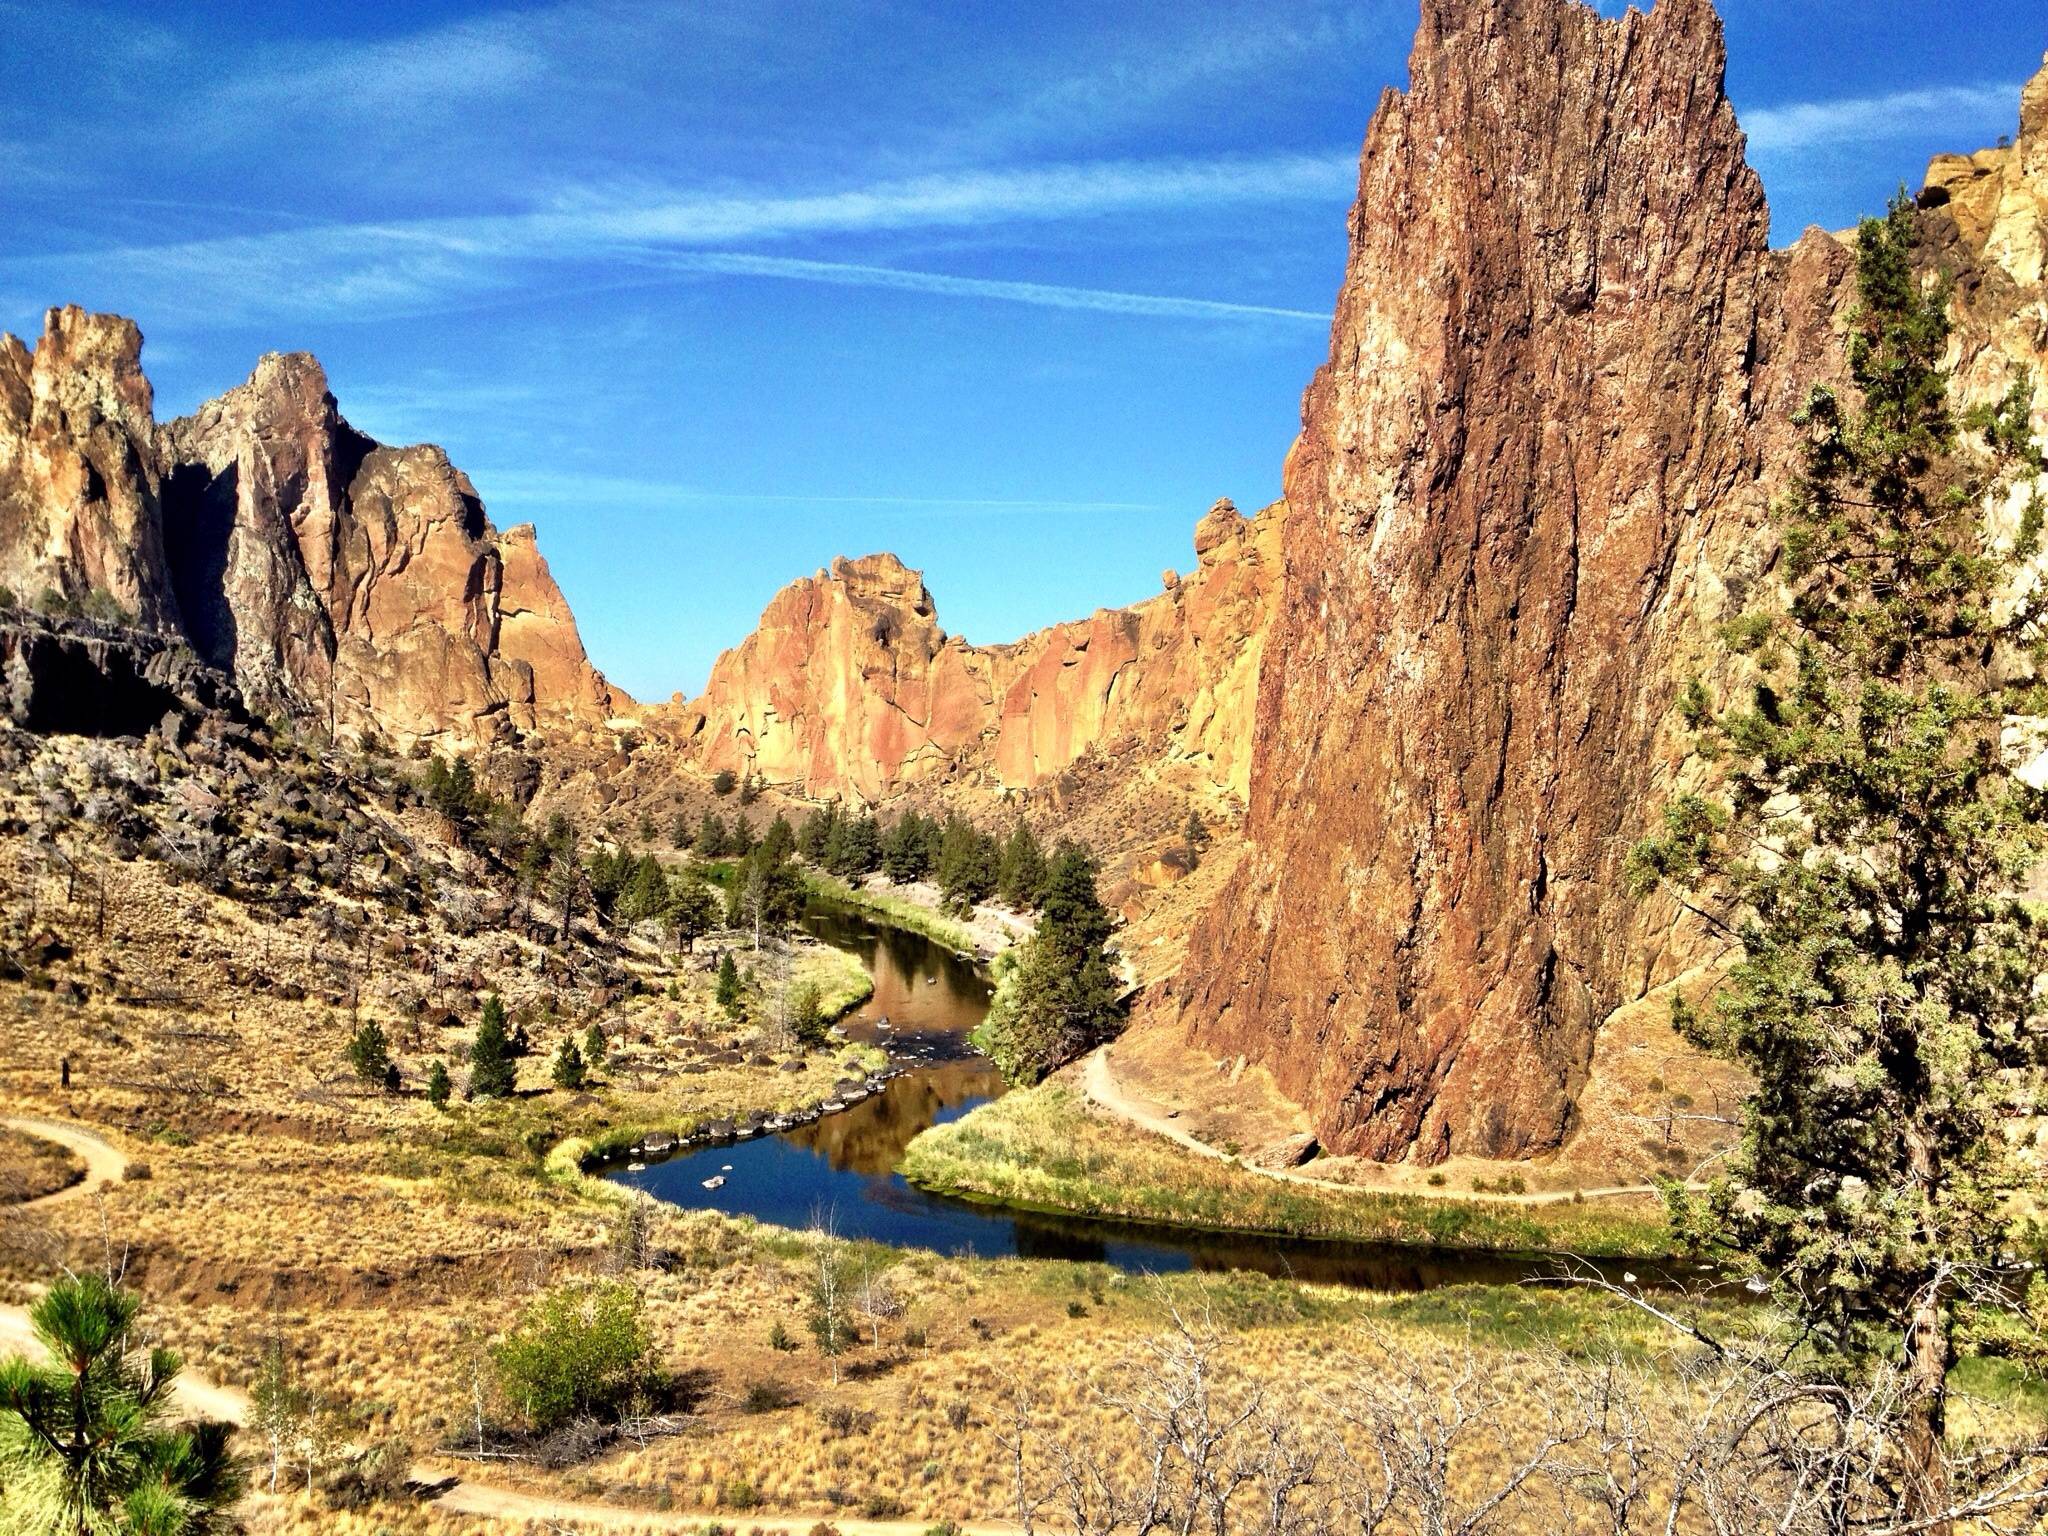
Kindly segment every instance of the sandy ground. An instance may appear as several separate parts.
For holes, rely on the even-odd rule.
[[[1234,1155],[1195,1136],[1175,1122],[1171,1111],[1121,1083],[1112,1062],[1112,1046],[1104,1045],[1084,1060],[1080,1083],[1088,1098],[1102,1107],[1197,1154],[1232,1162]],[[1467,1190],[1423,1185],[1402,1188],[1403,1195],[1436,1200],[1471,1200],[1528,1205],[1566,1204],[1575,1199],[1616,1198],[1656,1194],[1656,1187],[1647,1183],[1586,1188],[1574,1191],[1476,1194]],[[1354,1194],[1364,1187],[1358,1183],[1329,1179],[1290,1169],[1261,1168],[1245,1163],[1246,1170],[1277,1181]]]

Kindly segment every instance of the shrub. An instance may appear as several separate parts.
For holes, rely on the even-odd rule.
[[[621,1282],[570,1282],[536,1298],[493,1353],[498,1388],[509,1406],[535,1431],[547,1432],[582,1416],[613,1418],[634,1391],[647,1384],[650,1343],[634,1290]]]
[[[730,794],[738,784],[737,776],[730,770],[719,770],[712,779],[711,786],[713,793],[721,797]]]
[[[758,1380],[748,1384],[741,1403],[741,1411],[750,1415],[773,1412],[790,1406],[794,1399],[787,1388],[781,1383],[771,1380]]]

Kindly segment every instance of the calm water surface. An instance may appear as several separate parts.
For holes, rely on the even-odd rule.
[[[883,1045],[904,1070],[879,1093],[845,1111],[778,1135],[700,1149],[633,1171],[618,1169],[607,1176],[683,1207],[715,1209],[797,1229],[828,1219],[840,1235],[947,1252],[1105,1263],[1132,1272],[1237,1269],[1382,1290],[1420,1290],[1453,1283],[1511,1283],[1556,1272],[1556,1261],[1537,1255],[1451,1253],[1403,1247],[1286,1239],[1025,1212],[934,1195],[911,1185],[896,1171],[906,1145],[922,1129],[956,1119],[1002,1092],[1001,1076],[966,1041],[987,1010],[992,988],[973,964],[918,934],[879,925],[844,909],[814,905],[804,922],[811,934],[857,955],[875,977],[875,995],[842,1024],[851,1039]],[[702,1182],[720,1174],[725,1184],[708,1191]]]

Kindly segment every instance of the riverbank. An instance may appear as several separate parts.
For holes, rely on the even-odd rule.
[[[1564,1252],[1592,1257],[1657,1258],[1673,1254],[1674,1240],[1660,1207],[1648,1199],[1609,1202],[1565,1201],[1543,1205],[1486,1199],[1444,1199],[1321,1188],[1272,1179],[1232,1161],[1201,1157],[1091,1104],[1071,1081],[1062,1079],[1005,1095],[955,1122],[927,1130],[911,1142],[901,1168],[907,1180],[935,1193],[1062,1211],[1221,1231],[1477,1251]]]
[[[936,888],[926,885],[895,886],[855,885],[807,867],[802,873],[807,890],[816,898],[865,913],[881,922],[919,934],[963,956],[983,960],[1009,948],[1030,932],[1031,921],[990,906],[977,907],[971,920],[964,921],[939,909]]]

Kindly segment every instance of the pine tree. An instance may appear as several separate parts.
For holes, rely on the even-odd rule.
[[[608,1044],[605,1033],[600,1022],[593,1021],[587,1029],[583,1045],[583,1053],[590,1071],[600,1071],[604,1068],[608,1054]]]
[[[724,857],[730,850],[730,837],[725,820],[713,811],[707,809],[703,814],[695,840],[695,850],[702,858],[713,859]]]
[[[173,1391],[181,1360],[165,1348],[129,1352],[140,1300],[95,1273],[60,1277],[29,1309],[30,1328],[52,1364],[13,1355],[0,1360],[0,1516],[15,1530],[96,1536],[100,1532],[173,1533],[202,1536],[236,1530],[232,1510],[245,1488],[245,1474],[228,1447],[233,1426],[213,1421],[174,1425]]]
[[[716,988],[716,1002],[729,1016],[738,1017],[741,1003],[741,986],[739,974],[731,952],[727,951],[721,955],[717,973]]]
[[[795,990],[790,1007],[790,1028],[797,1042],[806,1048],[818,1048],[828,1043],[830,1036],[822,1011],[819,990],[815,983],[804,983]]]
[[[948,905],[963,912],[992,895],[996,881],[998,854],[994,841],[956,813],[948,820],[942,836],[937,864],[937,878]]]
[[[1777,507],[1787,599],[1756,605],[1726,632],[1753,681],[1719,698],[1697,679],[1683,689],[1678,709],[1724,782],[1714,793],[1681,795],[1665,809],[1663,831],[1632,851],[1631,874],[1641,890],[1668,884],[1739,948],[1704,1013],[1679,1005],[1674,1022],[1688,1038],[1740,1061],[1756,1079],[1738,1147],[1706,1194],[1674,1200],[1691,1233],[1744,1252],[1786,1299],[1832,1368],[1853,1377],[1888,1357],[1902,1361],[1910,1414],[1904,1469],[1908,1511],[1923,1516],[1944,1506],[1941,1447],[1957,1305],[1971,1279],[2008,1246],[2015,1196],[2036,1186],[2007,1140],[2048,1042],[2034,981],[2048,971],[2048,924],[2020,895],[2048,840],[2048,798],[2017,775],[2006,722],[2044,713],[2042,592],[2022,571],[2038,551],[2044,506],[2037,489],[2010,532],[1986,524],[1983,508],[2043,464],[2026,426],[2030,382],[2022,378],[1998,406],[1956,420],[1941,365],[1949,334],[1946,287],[1924,288],[1913,268],[1914,213],[1902,195],[1885,221],[1865,221],[1857,245],[1858,306],[1849,329],[1850,399],[1816,388],[1797,420],[1808,444],[1804,471]]]
[[[393,1070],[385,1030],[373,1020],[365,1020],[353,1034],[348,1047],[348,1059],[358,1078],[366,1084],[384,1086]]]
[[[764,833],[760,846],[768,852],[768,856],[779,861],[790,857],[796,852],[797,839],[785,816],[778,812]]]
[[[1036,905],[1046,876],[1046,862],[1038,841],[1021,818],[1004,846],[995,886],[1002,900],[1014,908],[1024,909]]]
[[[838,818],[837,802],[830,802],[823,807],[813,810],[805,819],[797,837],[798,852],[808,863],[819,864],[823,862],[825,851]]]
[[[896,884],[907,884],[929,877],[934,871],[936,860],[937,829],[929,820],[913,810],[906,810],[894,822],[884,842],[883,867],[887,878]]]
[[[1105,1040],[1122,1020],[1121,984],[1106,949],[1113,925],[1097,894],[1095,862],[1079,844],[1066,843],[1057,851],[1046,871],[1039,924],[1030,938],[1003,959],[989,1013],[973,1038],[1010,1082],[1030,1084]]]
[[[470,1050],[470,1074],[468,1092],[471,1099],[508,1097],[515,1089],[516,1068],[507,1031],[505,1011],[500,997],[492,993],[485,998],[477,1031]]]
[[[716,901],[711,891],[694,872],[682,871],[670,879],[668,899],[663,915],[666,927],[677,949],[687,952],[698,938],[710,930],[717,917]]]
[[[449,1101],[452,1089],[451,1079],[444,1061],[436,1059],[431,1067],[426,1090],[429,1104],[437,1110],[444,1109]]]
[[[556,1087],[571,1091],[579,1090],[585,1086],[587,1067],[584,1058],[573,1039],[565,1037],[560,1043],[552,1065],[551,1078]]]

